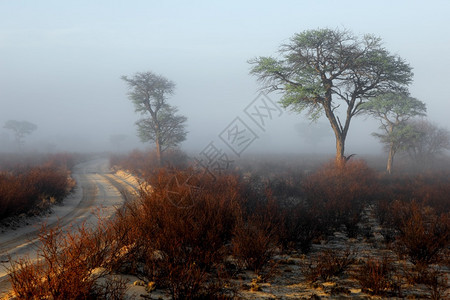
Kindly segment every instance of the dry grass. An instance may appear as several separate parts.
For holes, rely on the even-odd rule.
[[[18,165],[14,167],[6,165],[0,167],[0,178],[0,220],[12,216],[25,213],[30,214],[37,214],[49,207],[52,203],[60,201],[65,197],[74,186],[74,182],[69,177],[70,173],[69,168],[72,164],[70,157],[63,155],[56,155],[36,165],[27,167],[22,165]]]
[[[359,282],[363,289],[371,294],[376,295],[382,295],[384,296],[397,290],[399,286],[397,282],[395,282],[394,275],[394,269],[392,261],[389,257],[385,256],[380,258],[369,257],[360,265],[355,275],[355,277]]]
[[[376,182],[375,173],[361,160],[353,160],[342,166],[333,161],[325,165],[316,172],[308,177],[303,184],[303,188],[309,211],[314,215],[319,223],[319,227],[325,235],[338,229],[341,225],[345,225],[347,232],[350,237],[355,237],[357,234],[357,224],[360,220],[362,210],[365,206],[372,198],[376,190]]]
[[[302,271],[307,279],[312,282],[314,282],[320,278],[325,281],[330,279],[335,276],[338,276],[342,274],[347,270],[349,266],[355,262],[355,251],[353,251],[349,249],[343,250],[338,250],[328,249],[324,250],[316,255],[309,263],[302,266]]]
[[[355,251],[330,249],[317,253],[312,246],[319,241],[326,244],[331,233],[345,228],[348,237],[362,238],[358,231],[363,210],[369,204],[375,204],[379,196],[386,199],[377,211],[379,215],[383,214],[384,226],[391,226],[396,246],[392,248],[402,257],[408,258],[414,269],[408,269],[403,278],[425,286],[430,297],[445,297],[447,282],[443,269],[430,264],[444,264],[448,246],[449,223],[442,194],[409,192],[426,198],[421,202],[397,198],[399,182],[388,183],[384,177],[378,176],[361,161],[351,161],[342,168],[330,163],[297,183],[288,173],[284,184],[281,176],[276,182],[259,178],[243,178],[238,174],[222,174],[214,178],[190,169],[165,168],[142,172],[145,183],[153,188],[142,188],[138,199],[119,210],[114,220],[103,222],[97,230],[83,228],[59,237],[56,230],[48,229],[41,234],[41,251],[42,263],[32,265],[28,259],[22,259],[13,264],[11,280],[17,293],[25,298],[52,296],[56,299],[93,298],[120,298],[124,289],[123,281],[104,281],[100,284],[99,278],[110,278],[108,274],[132,274],[151,284],[153,289],[164,290],[171,299],[230,299],[236,296],[236,278],[245,278],[246,272],[268,279],[277,265],[277,255],[313,251],[301,266],[302,276],[313,282],[333,280],[339,277],[351,275],[366,294],[385,296],[401,296],[401,275],[394,269],[394,263],[390,258],[373,256],[358,262]],[[265,285],[260,282],[253,292],[263,292]],[[341,290],[349,293],[349,289],[339,286],[334,289],[334,294]],[[380,193],[379,186],[388,187],[387,191]],[[106,293],[111,287],[115,296]],[[290,186],[283,196],[283,188]],[[285,201],[296,196],[295,201]],[[99,269],[104,270],[99,273],[92,272]]]
[[[96,269],[105,266],[117,249],[111,244],[109,239],[105,238],[106,234],[103,229],[93,230],[83,226],[60,235],[60,228],[43,228],[39,237],[38,261],[33,261],[29,258],[21,258],[12,262],[9,271],[10,280],[15,294],[21,299],[42,299],[50,296],[53,299],[113,299],[122,295],[125,289],[125,283],[119,280],[106,278],[102,284],[98,284],[98,280],[106,275],[106,272],[95,272]]]

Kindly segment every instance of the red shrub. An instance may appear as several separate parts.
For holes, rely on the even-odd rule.
[[[193,298],[217,293],[217,287],[213,283],[221,275],[219,271],[229,251],[226,246],[231,240],[236,221],[240,218],[242,198],[240,184],[236,176],[219,176],[215,179],[188,171],[180,171],[172,172],[162,169],[146,179],[151,187],[151,191],[143,189],[137,202],[127,206],[125,212],[121,213],[117,222],[123,222],[131,226],[130,230],[134,236],[127,236],[127,261],[130,257],[142,267],[116,263],[120,267],[124,267],[149,280],[155,282],[158,286],[168,288],[173,298]],[[120,234],[126,226],[116,226]]]
[[[67,299],[111,299],[110,296],[122,296],[126,288],[124,282],[105,277],[105,284],[99,284],[98,279],[106,275],[107,271],[93,272],[96,268],[105,266],[110,260],[111,256],[117,251],[112,240],[106,238],[104,229],[94,230],[82,227],[59,234],[61,228],[43,228],[39,238],[40,242],[38,253],[39,262],[33,262],[28,258],[24,258],[13,261],[9,270],[9,275],[13,290],[20,299]]]
[[[381,182],[380,182],[384,190],[376,196],[380,202],[380,206],[377,212],[382,222],[387,221],[386,218],[389,214],[390,209],[389,204],[396,200],[405,203],[413,201],[419,202],[434,209],[437,214],[450,212],[450,199],[448,196],[450,193],[450,182],[448,179],[450,174],[442,172],[437,173],[429,173],[417,175],[411,175],[405,174],[386,176],[382,177]]]
[[[304,192],[308,206],[312,214],[316,216],[320,225],[325,231],[335,229],[341,225],[345,225],[350,236],[356,236],[356,225],[359,221],[361,212],[365,204],[372,199],[372,195],[375,190],[375,173],[361,160],[348,161],[345,165],[337,165],[335,162],[329,163],[307,178],[303,184]]]
[[[396,249],[400,255],[407,255],[410,260],[415,264],[424,265],[441,261],[443,252],[450,244],[450,220],[448,216],[444,214],[440,215],[436,215],[432,210],[414,201],[410,203],[406,203],[398,201],[392,205],[393,218],[393,222],[399,232],[396,242]]]
[[[398,284],[395,281],[393,276],[394,268],[391,260],[387,257],[383,257],[382,259],[370,258],[364,261],[360,267],[359,267],[355,276],[361,285],[364,290],[372,294],[377,295],[385,295],[389,292],[391,292],[396,289]]]
[[[135,150],[127,155],[112,155],[110,158],[110,165],[127,170],[138,176],[145,177],[151,176],[155,169],[160,169],[155,151],[145,151]],[[163,155],[163,165],[166,167],[178,169],[182,169],[187,167],[187,155],[182,151],[174,149],[167,149]]]
[[[302,264],[302,271],[305,276],[309,281],[314,282],[320,278],[325,281],[328,281],[331,277],[339,275],[346,271],[349,266],[355,261],[355,252],[349,249],[343,250],[339,250],[327,249],[322,251],[316,256],[312,260],[309,264]]]
[[[269,196],[266,203],[262,204],[244,218],[239,219],[236,223],[233,232],[232,244],[234,257],[238,259],[240,267],[252,270],[256,273],[262,275],[268,275],[264,274],[277,248],[280,235],[279,231],[283,225],[283,221],[279,209],[275,200]]]
[[[28,213],[32,214],[37,213],[45,209],[55,201],[61,201],[68,193],[75,183],[69,177],[70,172],[67,170],[68,157],[64,156],[64,159],[59,161],[53,160],[45,162],[40,166],[36,166],[26,169],[21,167],[8,172],[0,172],[0,219],[10,216],[24,213]]]

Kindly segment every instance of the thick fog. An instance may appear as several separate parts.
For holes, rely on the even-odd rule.
[[[135,122],[140,118],[127,96],[127,85],[119,78],[123,75],[131,76],[136,72],[150,71],[164,76],[176,83],[175,95],[168,102],[179,107],[179,112],[187,116],[189,133],[182,147],[189,151],[200,151],[212,141],[220,145],[220,133],[237,117],[248,123],[244,109],[258,96],[260,86],[249,73],[250,65],[246,62],[254,57],[275,55],[280,45],[288,41],[294,33],[317,28],[346,28],[358,35],[370,33],[381,37],[385,46],[391,53],[398,54],[412,66],[415,76],[410,88],[411,95],[427,103],[428,120],[450,129],[448,87],[450,63],[450,1],[438,1],[232,1],[30,1],[0,1],[0,151],[13,151],[14,135],[2,126],[9,120],[27,121],[37,125],[38,129],[24,139],[27,149],[41,151],[124,151],[152,146],[140,143],[136,135]],[[321,119],[314,126],[327,129],[320,131],[323,138],[313,143],[306,138],[300,128],[310,126],[306,116],[285,111],[273,118],[263,130],[254,128],[257,139],[249,146],[248,151],[305,152],[334,152],[334,139],[326,119]],[[362,116],[354,119],[347,140],[347,153],[379,153],[383,147],[369,134],[377,130],[378,124],[372,119]],[[110,138],[115,135],[127,135],[121,145],[113,145]],[[275,104],[280,98],[280,94],[268,94]]]

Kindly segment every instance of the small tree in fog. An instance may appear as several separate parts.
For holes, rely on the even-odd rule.
[[[379,139],[385,145],[388,150],[387,173],[392,173],[393,162],[395,154],[400,150],[404,150],[411,141],[417,138],[417,131],[407,122],[410,118],[418,116],[425,116],[426,104],[419,100],[402,93],[387,93],[371,99],[361,106],[365,112],[373,116],[380,121],[382,133],[373,133],[373,135]]]
[[[371,35],[365,35],[361,39],[346,30],[317,29],[295,34],[288,44],[282,45],[280,52],[281,58],[265,57],[259,57],[250,61],[252,65],[251,74],[256,75],[267,91],[280,91],[284,94],[280,102],[284,107],[300,113],[306,110],[311,119],[317,119],[323,112],[328,120],[335,135],[336,141],[336,160],[341,163],[346,161],[344,154],[346,139],[352,118],[361,112],[361,105],[369,99],[389,91],[405,91],[413,76],[410,66],[399,57],[391,54],[383,47],[379,38]]]
[[[168,148],[177,146],[180,143],[185,140],[187,132],[185,130],[186,117],[180,115],[176,115],[177,109],[167,103],[167,97],[174,94],[175,84],[161,75],[157,75],[151,72],[146,72],[142,73],[137,73],[131,78],[124,76],[120,77],[128,84],[129,90],[129,99],[133,102],[136,111],[147,117],[136,122],[138,129],[138,134],[142,142],[153,141],[156,146],[156,153],[159,164],[162,162],[162,153]]]
[[[14,133],[15,139],[17,144],[19,148],[23,145],[24,141],[24,137],[31,134],[31,133],[37,129],[37,125],[34,124],[27,121],[10,120],[5,123],[4,128],[7,129],[12,130]]]
[[[407,123],[415,133],[414,137],[407,142],[405,149],[410,157],[417,166],[421,168],[431,167],[433,161],[446,150],[450,150],[450,134],[449,130],[437,126],[426,120],[412,120]]]

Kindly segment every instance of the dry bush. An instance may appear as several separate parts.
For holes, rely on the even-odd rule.
[[[394,268],[390,259],[386,255],[382,258],[367,258],[357,270],[354,276],[359,282],[363,289],[365,291],[375,295],[386,295],[398,289],[398,285],[395,280],[394,275]]]
[[[273,178],[269,178],[267,181],[267,189],[269,189],[274,197],[276,197],[278,201],[281,205],[292,205],[298,201],[299,199],[303,197],[303,190],[301,184],[305,176],[303,171],[295,170],[287,170],[289,171],[280,172],[272,175]]]
[[[350,237],[356,236],[357,232],[357,223],[359,222],[362,210],[365,204],[372,199],[372,195],[376,189],[376,180],[374,172],[361,160],[348,161],[345,165],[340,165],[334,162],[329,163],[307,178],[303,184],[304,192],[310,213],[316,216],[322,230],[326,233],[332,230],[338,229],[341,225],[345,225]]]
[[[320,279],[325,281],[329,280],[332,276],[337,276],[345,272],[351,264],[355,262],[355,252],[349,249],[343,250],[337,250],[328,249],[321,251],[318,255],[313,257],[310,262],[302,265],[302,272],[309,281],[314,282]]]
[[[233,247],[233,255],[238,261],[239,267],[243,269],[248,269],[253,271],[257,274],[260,274],[265,271],[270,261],[273,257],[275,250],[275,245],[271,236],[264,230],[263,230],[258,222],[251,221],[246,224],[242,224],[237,226],[234,232],[234,237],[232,241]]]
[[[430,298],[434,300],[443,299],[447,299],[450,295],[448,290],[450,286],[449,287],[448,281],[447,274],[437,269],[431,268],[427,268],[421,275],[421,279],[419,283],[425,284],[430,292]]]
[[[95,231],[84,226],[77,229],[60,234],[60,229],[43,227],[39,237],[40,241],[38,252],[38,262],[33,262],[28,258],[23,258],[12,262],[9,272],[10,281],[13,289],[17,296],[22,299],[41,299],[50,297],[54,299],[106,299],[106,296],[119,295],[123,294],[125,287],[124,283],[113,279],[105,280],[101,286],[96,282],[107,273],[103,272],[92,272],[97,268],[101,267],[107,263],[114,248],[110,246],[109,241],[104,239],[104,234],[102,230]],[[113,290],[104,290],[108,288]]]
[[[269,269],[271,261],[277,248],[277,236],[273,228],[270,228],[270,224],[265,223],[259,216],[251,216],[246,222],[242,221],[238,222],[233,232],[232,244],[234,257],[237,259],[241,268],[251,270],[260,275],[269,275],[264,273]]]
[[[281,206],[278,199],[273,196],[273,192],[269,187],[257,189],[251,186],[243,186],[244,196],[245,201],[242,216],[236,223],[233,233],[232,245],[234,258],[237,258],[239,266],[245,269],[249,269],[262,276],[266,277],[270,276],[273,265],[272,259],[275,253],[279,248],[280,244],[280,240],[284,238],[286,234],[285,228],[286,212],[286,208]]]
[[[321,236],[322,232],[316,215],[312,214],[308,208],[304,203],[299,203],[295,205],[286,207],[284,210],[283,226],[280,226],[279,233],[280,237],[279,241],[283,248],[291,248],[298,249],[303,253],[309,253],[313,241]]]
[[[70,171],[68,171],[69,157],[63,156],[66,158],[50,158],[39,165],[31,167],[26,167],[22,166],[14,168],[10,171],[0,172],[0,220],[8,217],[24,213],[31,214],[37,214],[46,209],[54,202],[62,200],[74,186],[74,181],[69,178]]]
[[[422,203],[423,205],[431,207],[437,214],[446,214],[450,213],[450,197],[449,199],[450,189],[449,174],[444,172],[430,172],[417,175],[399,174],[382,177],[380,183],[383,188],[382,192],[377,195],[379,202],[377,210],[377,216],[382,224],[393,225],[391,210],[391,203],[394,201],[399,201],[402,203],[407,203],[414,201]]]
[[[416,177],[412,187],[414,187],[413,192],[411,199],[415,199],[424,203],[424,205],[429,206],[433,208],[437,214],[446,213],[450,213],[450,199],[448,196],[450,193],[450,182],[448,179],[450,175],[448,172],[428,172],[430,173],[421,174]]]
[[[73,187],[73,183],[69,180],[67,171],[63,169],[58,169],[48,166],[46,167],[39,167],[31,169],[27,174],[26,178],[27,184],[34,187],[40,194],[41,198],[46,199],[53,197],[58,201],[61,201],[68,193],[69,189]]]
[[[206,174],[195,173],[191,170],[177,171],[165,169],[160,169],[145,178],[146,183],[151,186],[151,190],[143,188],[140,197],[136,202],[128,204],[124,210],[118,212],[116,221],[111,226],[115,235],[119,236],[123,254],[114,258],[109,265],[119,271],[133,273],[148,281],[154,281],[159,288],[166,288],[174,299],[208,297],[222,297],[229,291],[224,288],[230,280],[225,265],[229,262],[228,257],[233,253],[236,257],[236,261],[243,267],[260,272],[265,271],[277,245],[277,230],[282,226],[283,216],[276,201],[269,192],[263,196],[242,181],[237,175],[218,175],[214,178]]]
[[[145,180],[152,186],[151,191],[142,189],[140,198],[126,207],[125,211],[120,213],[115,228],[116,234],[124,237],[126,251],[122,258],[128,262],[115,258],[115,265],[144,278],[149,281],[154,281],[158,287],[167,288],[174,299],[202,297],[208,295],[219,295],[222,291],[213,283],[225,275],[220,271],[228,252],[226,245],[230,243],[236,222],[240,218],[242,198],[240,183],[236,176],[219,176],[215,178],[200,174],[195,174],[190,171],[170,171],[166,169],[160,169]],[[124,233],[128,225],[130,234]],[[130,265],[129,260],[133,260],[135,265]]]
[[[320,225],[316,215],[311,213],[310,207],[301,199],[305,197],[303,193],[302,181],[305,177],[303,169],[298,165],[294,165],[291,161],[285,160],[272,160],[275,158],[271,157],[267,159],[257,158],[261,161],[240,161],[239,165],[246,171],[250,170],[251,172],[244,172],[245,190],[244,194],[247,200],[244,204],[245,211],[248,215],[261,213],[256,210],[261,210],[270,200],[272,208],[270,211],[272,215],[271,223],[277,224],[276,233],[278,240],[279,246],[284,249],[299,249],[304,253],[309,252],[313,240],[321,236],[322,232],[319,229]]]
[[[152,175],[152,172],[161,168],[158,162],[157,156],[155,151],[147,151],[133,150],[132,152],[126,155],[111,155],[110,160],[110,165],[127,170],[138,176],[144,177],[148,177]],[[163,166],[168,168],[179,169],[184,169],[188,166],[187,155],[183,151],[175,149],[169,149],[163,152]]]
[[[17,175],[23,173],[32,168],[37,167],[53,167],[53,168],[70,170],[74,166],[76,161],[81,158],[81,155],[77,155],[68,153],[42,154],[34,153],[28,153],[24,154],[20,153],[2,153],[0,156],[0,171],[11,172]]]
[[[402,270],[404,276],[408,283],[413,286],[424,285],[429,292],[431,299],[448,299],[449,294],[448,291],[449,287],[448,280],[448,270],[440,266],[436,265],[417,264],[412,266],[404,264],[401,270]]]
[[[450,234],[450,220],[447,214],[438,215],[429,207],[414,201],[408,203],[396,201],[391,206],[392,223],[398,231],[395,244],[395,249],[400,256],[406,255],[411,262],[416,265],[427,265],[433,263],[438,263],[442,261],[444,252],[450,244],[449,238]]]
[[[39,192],[32,186],[28,185],[24,177],[20,175],[16,176],[8,173],[0,174],[0,219],[3,219],[7,217],[27,212],[34,207],[38,200]]]
[[[45,297],[47,293],[46,287],[42,284],[38,284],[44,280],[44,265],[41,263],[34,263],[28,258],[20,258],[12,263],[10,269],[8,269],[10,281],[14,292],[16,296],[20,299],[39,299]]]

